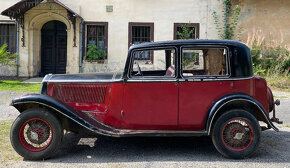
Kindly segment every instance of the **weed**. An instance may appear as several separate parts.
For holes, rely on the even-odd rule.
[[[0,120],[0,157],[0,164],[4,165],[8,165],[12,164],[21,159],[21,158],[14,150],[10,143],[9,135],[11,126],[13,121],[11,120]]]

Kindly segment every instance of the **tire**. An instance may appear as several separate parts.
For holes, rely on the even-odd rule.
[[[253,155],[259,145],[260,141],[261,129],[259,124],[257,120],[253,115],[248,112],[244,110],[238,109],[233,109],[235,110],[230,110],[220,116],[216,121],[212,130],[212,140],[214,145],[219,152],[226,157],[236,159],[241,159],[249,157]]]
[[[44,109],[40,108],[36,108],[32,109],[29,109],[21,113],[16,119],[11,127],[10,136],[11,143],[16,152],[23,157],[28,160],[36,160],[47,159],[52,155],[56,153],[56,152],[60,147],[63,135],[63,129],[57,117],[48,111]]]

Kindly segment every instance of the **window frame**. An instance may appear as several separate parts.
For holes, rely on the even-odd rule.
[[[153,42],[154,40],[154,22],[129,22],[128,25],[128,47],[129,49],[132,44],[132,32],[133,34],[132,29],[134,27],[150,27],[150,42]],[[153,64],[154,59],[154,55],[152,54],[149,59],[152,63]]]
[[[128,81],[133,81],[131,82],[138,81],[172,81],[176,81],[178,77],[178,66],[179,68],[178,59],[178,48],[175,46],[165,46],[163,47],[154,47],[138,48],[131,50],[130,55],[130,60],[128,68],[128,72],[127,75]],[[134,56],[134,52],[138,51],[151,50],[170,50],[168,49],[176,51],[175,52],[175,63],[176,61],[175,68],[175,76],[131,76],[131,73],[133,69]]]
[[[189,27],[195,27],[195,38],[193,39],[199,39],[200,33],[200,23],[174,23],[174,29],[173,36],[173,40],[180,40],[178,39],[177,38],[177,28],[185,25],[189,25]]]
[[[14,44],[15,50],[15,52],[11,54],[17,53],[17,25],[15,21],[5,20],[0,20],[0,25],[14,25],[14,29],[15,37],[14,35],[15,39],[14,38],[15,42],[15,46]],[[9,49],[9,44],[7,44],[7,45]]]
[[[214,45],[216,46],[206,45],[207,46],[202,45],[198,46],[198,45],[193,46],[191,45],[187,45],[185,46],[181,46],[180,51],[179,59],[180,63],[180,70],[179,75],[184,79],[218,79],[216,78],[226,79],[230,78],[231,74],[230,56],[229,47],[225,46],[220,46]],[[182,56],[184,47],[185,48],[188,48],[196,50],[209,49],[225,49],[226,51],[226,60],[225,58],[226,64],[226,74],[224,75],[201,75],[183,76]],[[204,68],[206,66],[205,63],[205,59],[204,62]]]
[[[108,22],[97,22],[85,21],[83,25],[83,37],[82,44],[83,42],[82,46],[83,50],[82,54],[84,55],[82,57],[83,59],[87,52],[87,42],[88,38],[87,33],[87,27],[90,26],[104,26],[104,37],[105,35],[104,44],[105,51],[107,54],[106,59],[103,60],[108,60]]]

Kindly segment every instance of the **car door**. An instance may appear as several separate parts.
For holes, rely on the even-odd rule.
[[[177,80],[175,76],[175,71],[174,64],[176,57],[176,49],[169,48],[160,49],[151,49],[132,51],[132,59],[128,75],[129,77],[125,84],[124,90],[123,113],[122,113],[124,124],[124,128],[131,129],[170,129],[176,127],[178,123],[178,89]],[[172,73],[166,73],[168,68],[169,68]]]
[[[223,47],[215,47],[209,46],[207,47],[182,47],[181,51],[182,53],[182,57],[181,62],[182,66],[181,75],[183,79],[180,80],[179,87],[179,125],[192,129],[200,130],[204,129],[206,119],[208,111],[214,102],[222,96],[231,92],[232,86],[232,81],[227,80],[229,76],[228,68],[228,64],[227,49]]]

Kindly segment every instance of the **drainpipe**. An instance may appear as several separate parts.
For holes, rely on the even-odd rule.
[[[20,23],[16,22],[16,27],[17,31],[15,32],[17,32],[16,37],[17,38],[16,45],[16,55],[17,53],[16,62],[16,75],[18,78],[19,74],[19,24]]]
[[[82,45],[83,41],[82,37],[83,31],[83,27],[84,19],[81,19],[81,22],[79,28],[80,28],[79,33],[80,34],[79,39],[79,73],[82,73],[82,58],[83,60],[82,56],[82,52],[83,53],[82,49],[83,43]]]

